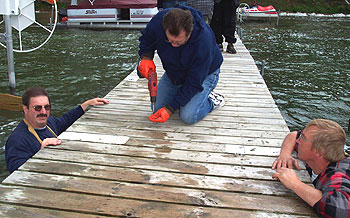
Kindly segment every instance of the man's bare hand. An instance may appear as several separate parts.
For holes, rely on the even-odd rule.
[[[294,189],[293,185],[297,185],[296,184],[301,182],[297,176],[294,170],[289,168],[282,167],[278,169],[277,170],[272,176],[273,179],[278,180],[287,188],[293,190],[295,190]]]
[[[41,145],[41,148],[45,148],[44,147],[53,145],[54,146],[59,145],[61,144],[61,140],[57,138],[48,138],[44,139]]]
[[[301,169],[299,165],[298,161],[289,154],[280,154],[280,156],[273,162],[272,169],[276,169],[277,167],[277,170],[281,168],[282,167],[293,169],[294,166],[297,170],[299,170]]]
[[[85,112],[88,107],[89,106],[102,105],[109,104],[109,101],[103,98],[96,98],[88,100],[81,104],[82,109],[83,109]]]

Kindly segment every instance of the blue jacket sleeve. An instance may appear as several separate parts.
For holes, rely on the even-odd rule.
[[[11,173],[16,170],[22,165],[30,158],[34,155],[32,150],[30,149],[26,146],[21,146],[21,143],[16,142],[12,142],[11,140],[8,142],[13,144],[16,143],[15,146],[11,146],[11,147],[6,158],[7,166],[9,172]],[[35,143],[34,140],[33,143]]]
[[[40,150],[41,146],[38,140],[27,130],[27,127],[22,120],[21,122],[9,137],[5,145],[5,158],[8,170],[11,174],[15,170],[16,170],[30,158],[36,153]]]
[[[79,106],[67,112],[60,117],[52,117],[53,119],[48,121],[48,124],[51,129],[55,132],[57,136],[61,134],[63,132],[69,127],[79,118],[84,114],[84,111],[80,105]]]

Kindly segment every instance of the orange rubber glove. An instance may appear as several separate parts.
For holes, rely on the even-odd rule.
[[[149,79],[149,76],[148,73],[151,68],[154,72],[156,68],[154,63],[153,60],[141,60],[139,65],[138,66],[138,71],[140,72],[141,76],[147,79]]]
[[[148,117],[150,121],[160,123],[165,123],[173,113],[168,109],[168,108],[164,107],[160,109],[156,112],[150,116]]]

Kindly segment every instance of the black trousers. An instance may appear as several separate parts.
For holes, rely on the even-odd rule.
[[[218,44],[222,44],[223,42],[223,36],[225,37],[225,41],[229,43],[235,43],[237,39],[235,38],[236,20],[236,9],[239,5],[235,4],[235,0],[222,0],[218,3],[214,4],[213,16],[210,25],[215,35],[217,45]]]

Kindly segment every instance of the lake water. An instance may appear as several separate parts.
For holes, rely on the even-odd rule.
[[[277,28],[267,23],[254,22],[241,25],[243,34],[243,42],[250,51],[255,60],[266,62],[264,78],[270,90],[290,129],[295,130],[301,128],[310,120],[316,118],[323,118],[335,120],[347,129],[350,116],[350,91],[349,87],[350,65],[350,18],[282,17]],[[53,106],[52,114],[57,116],[86,100],[93,97],[104,96],[134,69],[137,57],[139,31],[124,31],[118,30],[98,31],[74,29],[57,29],[48,44],[36,51],[24,54],[15,53],[15,65],[17,92],[21,95],[27,87],[36,85],[45,87],[49,92]],[[8,175],[4,159],[4,145],[8,136],[24,116],[19,112],[11,112],[0,110],[0,182]],[[0,47],[0,92],[9,92],[8,84],[6,58],[6,50]]]
[[[347,128],[350,117],[350,84],[349,80],[350,72],[350,19],[338,18],[292,17],[282,17],[277,28],[272,25],[261,23],[246,23],[242,25],[243,31],[243,41],[256,61],[265,61],[267,64],[265,69],[264,78],[270,90],[290,129],[295,130],[301,128],[310,120],[316,118],[321,118],[332,119]]]

